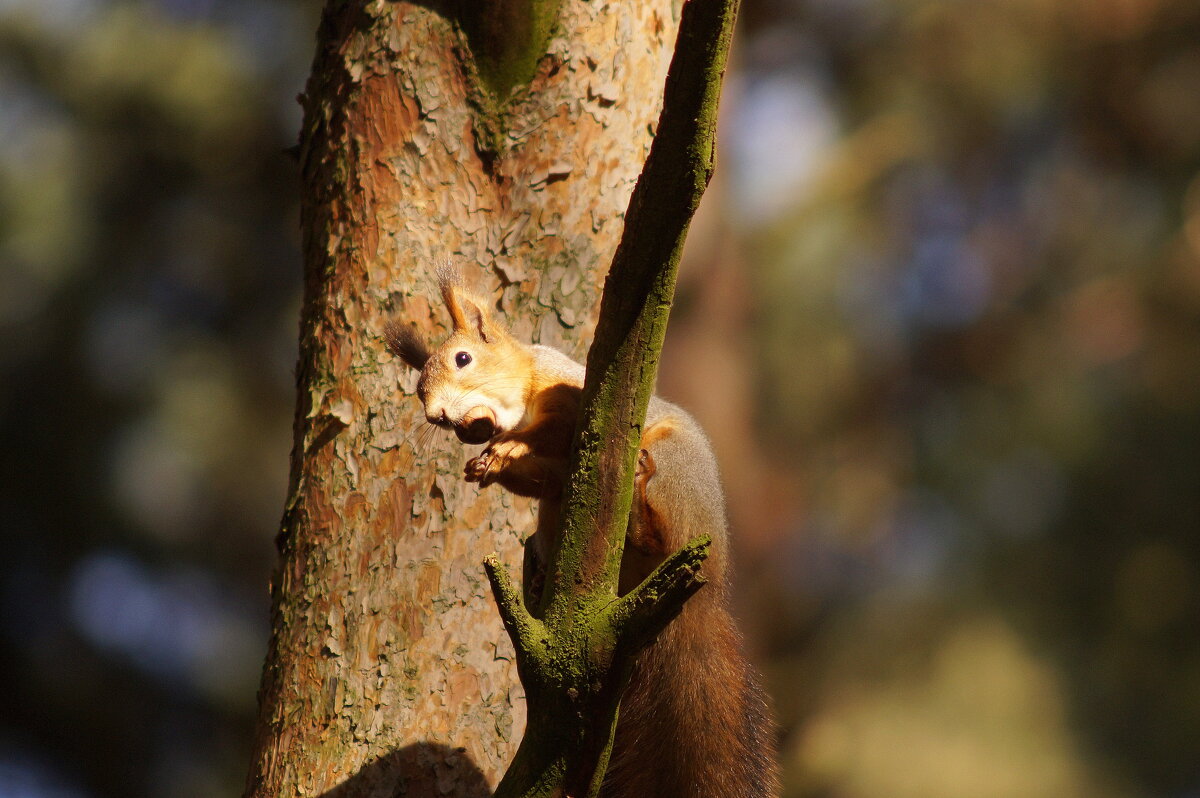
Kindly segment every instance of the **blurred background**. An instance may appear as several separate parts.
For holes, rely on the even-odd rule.
[[[720,449],[739,554],[741,616],[779,707],[788,798],[1200,797],[1200,3],[1184,0],[746,0],[724,109],[723,162],[694,232],[660,382],[663,394],[696,409]],[[320,4],[279,0],[0,0],[0,682],[0,798],[195,798],[240,794],[267,628],[268,580],[286,483],[300,282],[295,167],[282,151],[293,144]]]

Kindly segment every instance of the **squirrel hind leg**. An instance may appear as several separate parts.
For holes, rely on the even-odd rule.
[[[633,548],[645,555],[658,555],[664,557],[671,553],[667,547],[663,528],[662,519],[652,506],[647,495],[648,484],[657,472],[656,462],[644,443],[639,452],[634,479],[634,494],[629,526],[628,541]]]
[[[678,550],[699,535],[708,534],[712,537],[712,547],[707,568],[710,577],[724,578],[727,538],[723,496],[714,455],[707,438],[693,420],[681,414],[658,419],[648,427],[642,438],[638,472],[635,478],[634,512],[631,518],[630,543],[642,553],[664,557]]]

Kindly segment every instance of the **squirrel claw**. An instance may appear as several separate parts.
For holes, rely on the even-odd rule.
[[[468,482],[481,482],[488,470],[485,457],[481,455],[471,459],[464,465],[464,479]]]
[[[478,482],[483,488],[494,482],[519,458],[529,453],[529,445],[517,440],[505,439],[495,441],[487,446],[481,454],[467,462],[464,468],[465,481]]]

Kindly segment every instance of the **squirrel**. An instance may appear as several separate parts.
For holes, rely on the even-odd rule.
[[[621,595],[639,584],[660,562],[702,533],[712,537],[711,551],[701,570],[709,583],[685,603],[681,612],[639,656],[621,702],[611,755],[601,794],[605,798],[772,798],[779,793],[774,721],[758,677],[742,652],[742,641],[729,610],[729,546],[723,496],[715,456],[704,432],[687,412],[655,396],[650,400],[635,474],[634,497],[618,585]],[[585,368],[555,348],[521,343],[493,316],[485,302],[465,291],[458,272],[445,266],[438,271],[439,288],[453,326],[448,340],[431,350],[411,326],[392,322],[385,331],[387,346],[404,363],[421,372],[416,389],[428,423],[453,431],[463,443],[488,445],[465,465],[464,478],[483,487],[495,483],[516,494],[539,499],[537,530],[526,545],[525,585],[527,593],[534,590],[558,527],[569,449],[578,419]]]

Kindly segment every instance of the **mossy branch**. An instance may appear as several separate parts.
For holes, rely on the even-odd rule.
[[[581,545],[568,549],[567,543],[547,575],[546,618],[572,612],[578,591],[557,588],[579,582],[589,596],[609,592],[616,579],[632,496],[632,480],[647,406],[653,389],[687,228],[713,173],[718,102],[738,0],[691,0],[684,5],[677,42],[664,91],[664,102],[654,142],[629,204],[623,234],[606,281],[594,342],[589,351],[580,422],[563,509],[564,540],[575,540]]]
[[[639,587],[618,600],[617,585],[632,498],[635,467],[688,225],[714,170],[717,105],[739,0],[688,0],[684,6],[655,141],[629,203],[623,235],[607,278],[594,342],[589,352],[581,413],[563,498],[562,533],[548,563],[539,607],[528,608],[494,559],[486,566],[501,614],[518,651],[519,670],[529,703],[526,736],[496,793],[496,797],[596,796],[607,764],[620,699],[637,653],[654,639],[705,581],[699,571],[712,541],[698,537],[659,566]]]
[[[500,561],[496,553],[485,558],[484,565],[501,618],[506,630],[513,641],[519,658],[535,647],[535,640],[544,633],[544,626],[528,612],[522,594],[513,583],[507,569]]]

